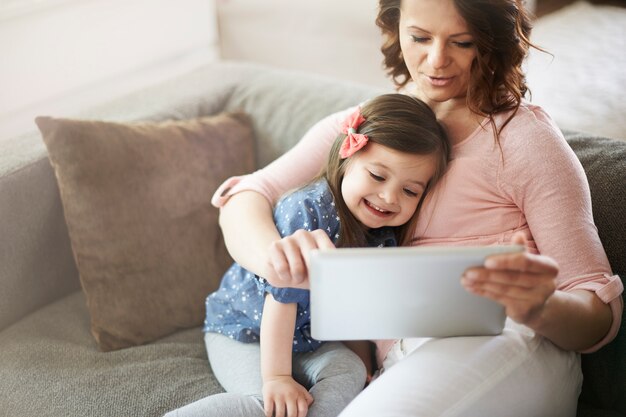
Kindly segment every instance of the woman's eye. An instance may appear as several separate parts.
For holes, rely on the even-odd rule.
[[[414,42],[419,43],[423,43],[427,41],[428,41],[428,39],[427,37],[423,37],[411,35],[411,38]]]
[[[412,191],[408,189],[404,189],[405,194],[409,196],[410,197],[417,197],[419,194],[416,192]]]
[[[370,175],[375,181],[380,182],[384,181],[384,178],[375,174],[371,172],[370,171]]]
[[[469,49],[473,47],[474,45],[474,43],[469,41],[467,42],[455,42],[455,45],[463,49]]]

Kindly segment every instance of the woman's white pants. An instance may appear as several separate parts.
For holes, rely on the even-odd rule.
[[[533,331],[508,319],[504,332],[497,337],[468,337],[433,339],[429,338],[407,339],[397,341],[385,359],[383,373],[347,406],[340,417],[403,417],[408,416],[431,417],[574,417],[582,383],[579,353],[562,351],[546,339],[535,335]]]

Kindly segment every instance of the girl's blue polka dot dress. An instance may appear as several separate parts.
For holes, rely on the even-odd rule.
[[[219,333],[244,343],[259,342],[260,329],[265,293],[270,293],[276,301],[284,303],[297,303],[297,314],[293,342],[293,352],[306,352],[315,350],[321,343],[310,336],[309,291],[303,289],[274,287],[265,280],[248,271],[235,262],[224,275],[219,289],[207,297],[204,331]],[[290,235],[299,229],[312,230],[323,229],[334,243],[339,237],[339,217],[335,208],[334,199],[326,181],[321,180],[285,196],[278,202],[274,210],[274,221],[282,237]],[[395,237],[391,228],[378,229],[371,246],[396,246]]]

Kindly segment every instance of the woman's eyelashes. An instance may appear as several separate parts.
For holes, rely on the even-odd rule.
[[[424,43],[428,41],[430,39],[427,37],[411,35],[411,40],[412,38],[413,42],[420,43]]]
[[[469,49],[474,47],[474,42],[472,41],[453,41],[452,44],[462,49]],[[416,43],[425,43],[429,42],[431,38],[422,36],[410,35],[411,39]]]
[[[420,194],[419,193],[405,188],[404,191],[407,196],[412,197],[416,197]]]
[[[473,47],[474,45],[474,43],[470,41],[466,41],[462,42],[461,41],[458,41],[454,42],[455,45],[463,49],[469,49]]]

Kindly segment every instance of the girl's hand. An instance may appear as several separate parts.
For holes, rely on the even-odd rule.
[[[309,231],[301,229],[292,234],[272,243],[269,252],[269,258],[270,267],[274,269],[279,279],[284,282],[286,287],[293,287],[308,288],[308,282],[304,283],[308,279],[307,262],[307,253],[313,249],[329,249],[336,248],[326,233],[322,230]]]
[[[290,376],[276,376],[264,380],[263,389],[264,410],[267,417],[305,417],[308,411],[308,407],[312,404],[313,398],[306,388],[299,384]]]
[[[461,281],[462,285],[470,292],[489,298],[505,306],[506,315],[515,321],[533,328],[533,324],[540,320],[545,307],[550,298],[556,292],[556,279],[558,272],[558,267],[555,261],[548,257],[530,253],[526,251],[521,253],[496,255],[488,257],[483,267],[471,268],[465,271]],[[526,239],[523,233],[518,233],[513,236],[512,243],[526,245]]]

